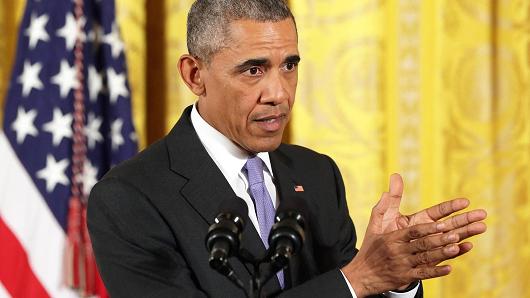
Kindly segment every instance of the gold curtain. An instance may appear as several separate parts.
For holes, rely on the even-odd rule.
[[[290,0],[298,24],[302,59],[296,107],[290,130],[290,141],[330,155],[339,163],[346,184],[350,209],[361,239],[372,207],[387,186],[388,177],[393,171],[402,173],[405,180],[404,212],[414,211],[453,197],[469,197],[473,207],[484,207],[489,213],[488,232],[475,240],[476,248],[466,256],[451,262],[455,270],[450,276],[425,282],[426,297],[529,297],[530,249],[530,0]],[[176,65],[180,54],[185,52],[185,17],[192,0],[169,0],[159,1],[117,0],[117,16],[126,45],[135,121],[142,147],[165,134],[180,115],[182,108],[194,102],[194,97],[180,81]],[[5,59],[0,59],[0,105],[3,101],[15,49],[16,31],[24,0],[10,0],[0,3],[0,52]]]
[[[186,22],[187,12],[193,1],[187,0],[142,1],[124,0],[116,0],[117,16],[121,29],[122,36],[125,42],[130,81],[132,90],[134,118],[139,137],[141,148],[164,136],[172,127],[179,118],[183,108],[193,103],[195,98],[185,85],[180,83],[180,77],[177,67],[178,60],[181,54],[187,52],[186,41]]]
[[[3,111],[4,101],[11,73],[11,69],[14,62],[14,57],[17,39],[18,24],[22,16],[25,1],[19,0],[10,0],[0,2],[0,36],[3,36],[0,39],[0,113],[0,128],[2,127],[3,119]]]
[[[338,163],[344,176],[349,200],[350,212],[362,235],[372,207],[387,186],[388,176],[393,172],[402,172],[405,182],[404,211],[418,210],[452,197],[469,197],[473,207],[484,207],[489,213],[489,232],[475,240],[476,247],[470,254],[451,262],[454,270],[450,276],[425,282],[426,297],[529,297],[530,251],[530,1],[420,0],[385,1],[369,0],[309,0],[291,2],[298,22],[302,59],[296,109],[292,125],[292,141],[331,155]]]

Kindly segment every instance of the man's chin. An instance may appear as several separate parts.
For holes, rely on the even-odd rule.
[[[246,146],[242,146],[245,150],[252,154],[254,154],[262,152],[270,152],[275,150],[280,146],[282,138],[274,137],[276,138],[268,138],[264,140],[260,140],[252,143],[253,144],[246,144]]]

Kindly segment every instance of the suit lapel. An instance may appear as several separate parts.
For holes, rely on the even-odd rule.
[[[166,139],[170,162],[170,169],[176,174],[186,178],[188,182],[180,189],[180,193],[204,220],[208,225],[212,224],[214,219],[218,214],[221,202],[226,198],[236,198],[235,194],[220,170],[213,161],[200,141],[192,125],[190,117],[191,106],[184,110],[183,114]],[[304,198],[304,192],[295,191],[295,187],[301,185],[293,173],[290,159],[278,150],[270,153],[275,185],[276,185],[280,203],[294,196]],[[259,235],[249,218],[245,215],[247,223],[243,232],[241,246],[258,258],[264,257],[266,251]],[[274,278],[263,287],[266,293],[277,293],[280,289],[278,279]],[[241,266],[232,262],[236,271],[241,276],[242,270]],[[253,271],[252,265],[243,264],[250,275]],[[286,280],[287,284],[291,282]]]
[[[288,272],[284,271],[285,275],[285,284],[287,289],[302,283],[307,279],[303,276],[312,276],[315,271],[314,261],[312,252],[313,242],[311,232],[312,211],[311,196],[311,185],[306,185],[294,171],[294,166],[290,158],[284,154],[280,146],[280,150],[275,151],[270,154],[275,180],[280,199],[280,204],[285,201],[297,197],[306,203],[305,210],[305,241],[301,252],[291,258]]]
[[[190,115],[191,107],[187,107],[183,114],[166,139],[166,143],[168,148],[170,163],[170,169],[177,174],[188,179],[188,183],[183,186],[180,190],[181,194],[209,225],[213,223],[213,220],[217,214],[219,206],[223,199],[230,197],[235,197],[235,195],[219,170],[202,145],[191,123]]]
[[[271,164],[273,169],[274,179],[278,194],[279,200],[279,204],[296,196],[297,197],[306,200],[305,193],[303,190],[303,184],[294,172],[292,162],[290,158],[283,154],[281,150],[277,150],[270,153]],[[293,257],[290,263],[290,270],[284,270],[285,285],[288,290],[293,284],[293,278],[297,281],[297,277],[293,275],[292,266],[293,262],[298,263],[299,255]],[[280,288],[274,285],[273,291],[268,291],[274,293],[279,293]]]
[[[305,193],[303,187],[302,181],[298,178],[292,169],[292,164],[291,160],[278,150],[270,153],[271,163],[273,170],[275,182],[279,196],[280,200],[280,205],[283,200],[288,200],[295,196],[300,198],[305,199]]]
[[[208,154],[197,135],[191,123],[190,115],[191,111],[191,107],[187,107],[183,114],[166,139],[166,143],[168,148],[170,161],[170,167],[173,172],[188,179],[188,181],[180,190],[181,194],[204,220],[208,225],[212,225],[214,219],[218,214],[220,205],[223,200],[230,197],[236,199],[236,196],[229,184],[220,170]],[[242,235],[242,240],[241,247],[246,249],[255,256],[259,257],[265,254],[265,248],[258,233],[249,218],[245,213],[246,225]],[[244,264],[249,275],[253,270],[252,265]],[[234,269],[237,271],[237,265]]]

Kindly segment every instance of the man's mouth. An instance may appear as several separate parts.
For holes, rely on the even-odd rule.
[[[259,118],[254,121],[265,122],[273,122],[280,119],[285,117],[285,114],[281,114],[277,115],[273,115]]]
[[[262,117],[259,118],[254,120],[258,125],[260,128],[268,132],[276,132],[281,129],[283,125],[282,125],[286,119],[287,118],[285,114],[279,114],[277,115],[273,115]]]

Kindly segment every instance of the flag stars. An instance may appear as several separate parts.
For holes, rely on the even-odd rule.
[[[75,66],[70,66],[68,62],[65,59],[61,60],[60,69],[59,73],[58,73],[50,79],[52,83],[58,85],[60,89],[60,95],[63,99],[66,98],[70,91],[71,90],[79,87],[79,82],[76,75],[77,73]]]
[[[43,90],[44,86],[42,82],[39,77],[40,72],[42,69],[42,64],[40,63],[31,64],[28,60],[24,62],[23,70],[22,74],[18,78],[17,82],[22,84],[22,96],[26,97],[30,94],[33,89]]]
[[[97,72],[96,68],[94,66],[90,66],[88,70],[88,84],[89,94],[91,102],[96,102],[98,94],[100,93],[103,87],[103,79],[101,74]]]
[[[16,133],[17,137],[16,138],[18,144],[22,144],[25,140],[28,135],[35,137],[38,135],[38,131],[34,124],[35,119],[37,115],[37,110],[33,109],[26,112],[23,107],[18,107],[17,118],[12,124],[12,128]]]
[[[46,167],[40,170],[36,173],[37,178],[42,179],[46,181],[46,191],[49,193],[53,192],[58,183],[66,186],[69,184],[69,180],[65,172],[67,167],[69,166],[69,162],[67,158],[57,161],[51,154],[47,154]]]
[[[124,45],[120,38],[118,28],[115,22],[112,25],[112,31],[104,36],[103,38],[103,42],[107,44],[111,47],[111,53],[113,58],[118,58],[121,53],[124,49]]]
[[[112,122],[111,127],[111,134],[112,150],[115,151],[119,149],[119,146],[123,145],[125,140],[124,139],[122,133],[123,124],[123,120],[119,118]]]
[[[86,21],[85,17],[80,19],[79,24],[72,13],[68,13],[65,20],[65,24],[63,27],[56,31],[57,36],[61,37],[65,39],[65,45],[68,50],[72,50],[74,48],[79,32],[79,27],[84,28]],[[80,38],[83,42],[86,38],[84,32],[82,32]]]
[[[118,101],[119,96],[126,97],[130,94],[126,86],[126,77],[125,73],[118,74],[110,67],[107,71],[107,81],[109,92],[110,102],[114,104]]]
[[[63,138],[72,138],[72,127],[73,116],[70,114],[63,114],[59,108],[54,108],[53,115],[53,120],[43,125],[43,130],[52,134],[52,142],[54,146],[58,146],[61,142]]]
[[[97,117],[92,113],[89,113],[88,116],[87,120],[87,124],[85,128],[85,134],[87,138],[87,142],[89,149],[94,149],[97,142],[101,142],[103,141],[103,137],[101,133],[100,132],[100,128],[102,123],[102,119]]]
[[[36,17],[34,13],[31,16],[30,24],[25,31],[25,35],[29,37],[29,46],[30,50],[34,49],[39,41],[43,41],[45,42],[49,41],[49,36],[45,28],[46,25],[49,20],[48,15],[44,14],[38,17]]]

